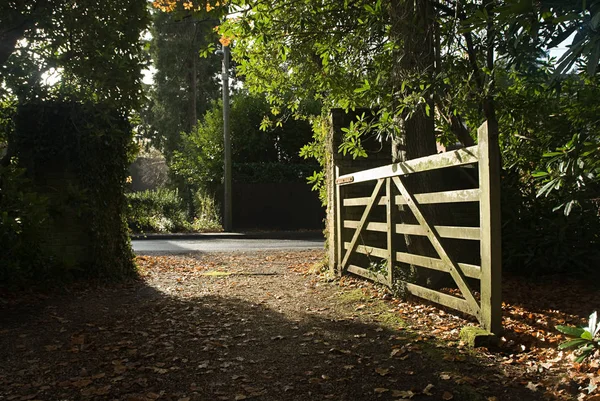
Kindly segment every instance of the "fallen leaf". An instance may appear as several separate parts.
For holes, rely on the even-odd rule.
[[[390,356],[393,357],[400,356],[406,352],[405,350],[398,348],[392,350]]]
[[[407,390],[409,391],[397,390],[393,390],[392,393],[392,397],[397,398],[401,398],[410,399],[414,397],[415,393],[413,391]]]
[[[432,395],[431,390],[434,386],[433,384],[428,384],[422,392],[423,392],[423,394],[431,396]]]
[[[374,391],[376,393],[381,394],[389,391],[389,389],[385,388],[375,388]]]
[[[381,368],[377,368],[376,367],[375,372],[382,376],[385,376],[389,373],[389,369]]]
[[[82,379],[74,382],[72,382],[72,385],[76,387],[81,388],[85,387],[92,383],[92,380],[86,379]]]
[[[442,399],[448,401],[453,399],[453,394],[447,391],[445,391],[442,396]]]

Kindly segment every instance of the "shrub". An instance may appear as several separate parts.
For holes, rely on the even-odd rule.
[[[178,192],[179,191],[163,188],[131,193],[127,194],[128,202],[128,224],[130,229],[134,232],[173,232],[190,231],[192,227],[188,221],[188,217]]]
[[[576,363],[581,363],[587,358],[593,355],[596,350],[600,349],[600,323],[598,320],[597,312],[593,312],[589,317],[588,326],[583,328],[559,325],[555,328],[573,339],[569,340],[560,344],[558,349],[566,349],[575,348]]]
[[[24,177],[25,170],[18,168],[12,162],[8,167],[0,167],[0,250],[0,285],[11,287],[20,286],[36,276],[42,281],[48,277],[49,264],[43,259],[39,246],[40,235],[48,218],[47,205],[47,200],[34,191],[30,181]]]
[[[508,173],[502,179],[502,218],[503,266],[508,271],[529,276],[560,274],[582,275],[593,273],[600,261],[600,220],[598,216],[598,207],[592,202],[582,203],[583,207],[575,209],[566,217],[562,211],[552,211],[555,205],[553,200],[542,197],[536,197],[536,188],[525,184],[516,173]]]
[[[13,120],[14,130],[9,139],[19,167],[24,169],[32,187],[22,186],[19,180],[13,181],[13,187],[3,186],[4,196],[17,202],[21,198],[30,202],[20,205],[14,203],[17,212],[25,217],[32,212],[36,217],[30,219],[31,236],[23,236],[25,253],[14,257],[22,267],[30,261],[28,253],[40,250],[41,259],[29,268],[35,271],[29,277],[45,284],[47,277],[59,282],[75,278],[118,279],[135,275],[136,271],[125,219],[126,201],[124,191],[127,169],[134,151],[131,126],[123,113],[110,104],[85,102],[72,98],[45,100],[38,100],[20,105]],[[36,214],[42,209],[32,199],[46,197],[48,217],[41,226],[37,225],[41,218]]]
[[[221,221],[218,208],[215,199],[202,190],[197,190],[193,200],[195,215],[192,225],[192,229],[197,232],[209,232],[222,231]]]

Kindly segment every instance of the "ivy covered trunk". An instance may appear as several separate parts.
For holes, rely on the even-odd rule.
[[[22,104],[18,109],[15,121],[15,131],[10,141],[19,165],[24,168],[36,192],[47,198],[48,218],[41,234],[39,247],[46,262],[51,268],[53,278],[89,277],[102,278],[118,278],[134,274],[135,267],[124,214],[126,206],[124,188],[132,147],[132,130],[125,116],[102,105],[87,103],[52,101]]]

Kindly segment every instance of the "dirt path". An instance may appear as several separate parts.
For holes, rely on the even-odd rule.
[[[264,252],[202,255],[193,257],[140,257],[143,280],[129,284],[88,290],[23,305],[11,305],[0,312],[0,400],[355,400],[534,400],[551,399],[541,391],[527,387],[520,368],[508,369],[484,354],[471,352],[436,335],[433,327],[425,332],[406,328],[397,305],[375,296],[358,285],[343,285],[306,273],[322,256],[322,251]],[[444,325],[465,323],[459,318],[445,316]],[[423,307],[423,314],[432,310]]]

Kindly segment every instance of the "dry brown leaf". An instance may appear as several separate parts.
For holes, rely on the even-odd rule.
[[[79,380],[72,382],[72,385],[76,387],[81,388],[85,387],[92,383],[92,380],[88,379],[83,379]]]
[[[432,384],[428,384],[422,392],[423,392],[423,394],[430,396],[432,395],[431,390],[435,386]]]
[[[413,398],[415,394],[413,391],[407,390],[409,391],[397,390],[393,390],[392,393],[392,397],[396,398],[400,398],[409,399]]]
[[[385,375],[389,374],[389,369],[383,368],[377,368],[376,367],[375,372],[382,376],[387,376]]]
[[[381,394],[389,391],[389,389],[385,388],[375,388],[374,391],[376,393]]]
[[[454,399],[453,398],[453,394],[447,391],[445,391],[442,396],[442,399],[446,401]]]

